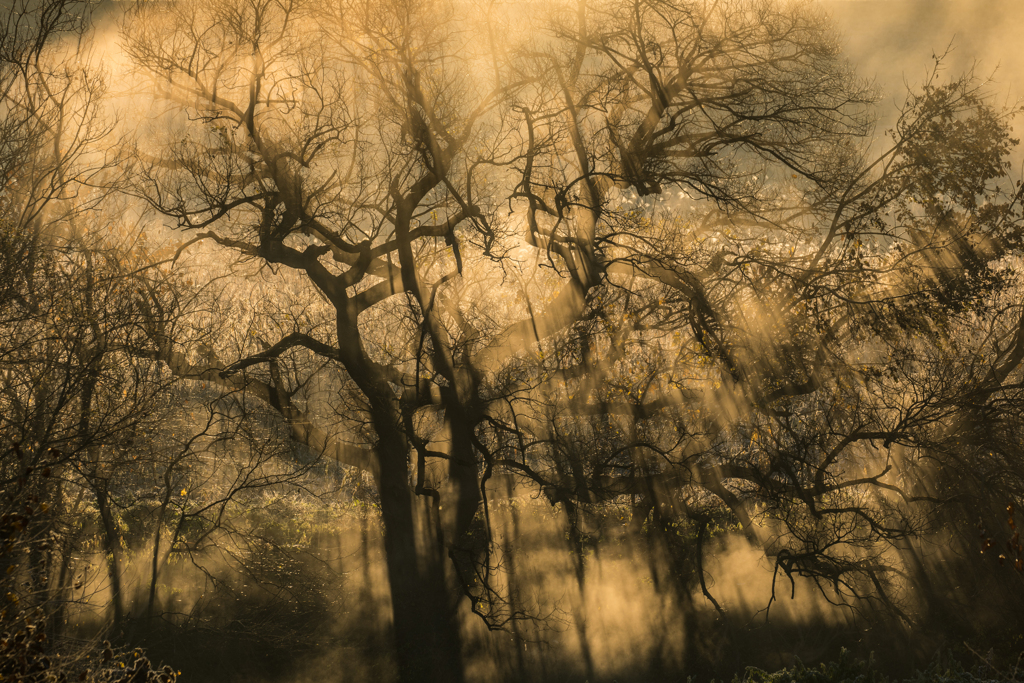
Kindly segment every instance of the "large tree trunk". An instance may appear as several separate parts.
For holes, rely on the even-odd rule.
[[[445,580],[445,556],[442,540],[435,531],[436,511],[430,511],[431,498],[417,496],[410,478],[410,443],[403,428],[399,403],[389,383],[372,368],[358,342],[358,328],[339,315],[339,342],[342,348],[344,364],[368,401],[369,415],[378,436],[376,482],[379,491],[384,529],[386,562],[391,595],[394,635],[400,679],[403,683],[461,683],[464,679],[462,664],[461,640],[456,608],[458,601]]]
[[[341,462],[365,468],[372,472],[380,495],[385,541],[385,555],[392,602],[393,627],[400,679],[404,683],[461,683],[464,679],[462,664],[461,639],[457,611],[460,594],[452,590],[445,573],[447,558],[442,539],[435,533],[437,513],[429,509],[432,499],[416,495],[410,476],[410,444],[402,424],[399,401],[390,384],[370,363],[361,347],[359,331],[343,305],[339,305],[338,326],[339,358],[367,401],[369,416],[379,440],[369,458],[359,449],[331,443],[326,435],[313,428],[307,418],[281,398],[274,386],[262,385],[251,378],[244,379],[246,388],[252,389],[290,421],[294,436],[315,449],[329,450]],[[195,366],[168,345],[156,354],[179,376],[221,383],[237,389],[242,381],[222,374],[223,365]]]
[[[391,592],[394,634],[401,682],[406,683],[425,682],[458,683],[464,680],[456,596],[452,595],[445,580],[445,557],[441,540],[432,531],[430,499],[415,496],[411,487],[405,441],[397,430],[381,429],[379,446],[380,470],[378,481],[385,532],[386,561]]]
[[[111,592],[112,626],[114,633],[118,634],[122,631],[124,624],[124,598],[122,590],[122,563],[120,543],[121,539],[110,503],[105,481],[96,481],[94,491],[104,531],[103,536],[103,546],[106,556],[107,569]]]

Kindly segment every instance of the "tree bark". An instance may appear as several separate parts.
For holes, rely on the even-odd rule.
[[[400,680],[404,683],[424,682],[459,683],[464,680],[456,597],[451,595],[445,577],[445,560],[442,541],[432,532],[430,504],[432,499],[416,497],[410,485],[407,448],[396,423],[389,429],[378,423],[380,468],[378,483],[385,534],[385,552],[391,595],[394,633]]]
[[[112,627],[115,633],[119,633],[122,629],[124,624],[124,602],[122,590],[121,571],[122,565],[120,543],[120,538],[110,505],[105,482],[99,481],[94,484],[98,509],[104,529],[103,538],[103,546],[105,554],[111,593]]]
[[[433,531],[431,499],[417,496],[410,478],[410,443],[403,427],[399,401],[392,387],[370,364],[359,342],[359,332],[354,320],[348,320],[339,306],[338,336],[342,362],[368,401],[369,416],[377,436],[375,478],[380,497],[385,541],[385,555],[391,595],[394,635],[400,680],[404,683],[461,683],[464,679],[456,598],[449,589],[445,577],[445,557],[442,540]]]

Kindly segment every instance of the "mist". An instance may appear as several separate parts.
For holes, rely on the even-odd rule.
[[[851,59],[863,77],[875,79],[882,88],[884,101],[899,104],[903,97],[905,83],[919,83],[927,74],[932,56],[949,55],[944,63],[948,74],[973,69],[978,76],[993,79],[989,90],[1001,99],[1013,102],[1021,96],[1021,60],[1018,31],[1023,21],[1019,4],[1000,0],[920,2],[910,1],[885,3],[869,0],[820,3],[831,13],[842,36],[844,53]]]
[[[861,658],[887,677],[906,677],[936,661],[1012,678],[1024,623],[1024,554],[1017,525],[1024,500],[1024,310],[1021,297],[1024,157],[1016,134],[1024,92],[1023,9],[1011,1],[731,0],[456,3],[448,0],[181,0],[131,3],[28,0],[7,3],[0,55],[0,425],[4,612],[0,673],[97,681],[430,682],[757,680],[769,671]]]

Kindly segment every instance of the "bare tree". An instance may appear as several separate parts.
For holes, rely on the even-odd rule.
[[[522,476],[568,510],[572,529],[592,506],[630,496],[638,520],[695,522],[701,540],[709,520],[730,516],[786,573],[809,575],[835,594],[891,601],[878,543],[895,543],[922,529],[915,504],[938,499],[906,483],[915,461],[893,453],[903,447],[930,458],[924,432],[944,421],[956,383],[930,388],[918,365],[950,338],[930,325],[938,320],[959,322],[1005,278],[988,264],[1015,244],[1017,195],[1005,195],[1006,116],[987,106],[969,79],[927,88],[909,102],[887,148],[869,153],[871,91],[845,66],[825,17],[809,5],[643,1],[557,4],[543,20],[499,7],[476,19],[447,2],[308,3],[276,0],[140,5],[126,17],[122,40],[154,98],[151,130],[138,141],[136,193],[188,234],[182,250],[206,240],[231,260],[255,262],[324,307],[281,320],[283,305],[242,342],[192,350],[167,329],[151,328],[152,354],[176,374],[246,391],[286,417],[294,440],[372,475],[380,495],[396,642],[403,680],[460,680],[463,673],[456,610],[461,592],[493,628],[508,622],[508,603],[478,580],[490,565],[486,487],[497,468]],[[907,405],[869,388],[874,366],[888,364],[885,349],[898,350],[922,398]],[[1006,330],[999,332],[993,397],[1020,362]]]

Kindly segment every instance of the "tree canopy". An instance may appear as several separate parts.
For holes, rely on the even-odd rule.
[[[35,461],[61,463],[64,481],[99,510],[116,627],[126,620],[120,518],[145,498],[128,494],[156,482],[143,535],[153,543],[146,617],[156,610],[158,577],[170,557],[217,545],[234,558],[251,557],[223,539],[257,534],[230,520],[247,494],[293,485],[323,491],[313,473],[334,466],[343,489],[367,491],[379,507],[399,680],[465,681],[462,604],[498,632],[543,618],[515,588],[515,548],[501,540],[490,508],[527,491],[558,508],[581,595],[588,579],[588,551],[618,534],[645,540],[670,566],[668,591],[694,616],[701,595],[725,618],[706,573],[710,535],[735,532],[765,556],[774,572],[768,609],[799,576],[812,581],[826,600],[862,615],[886,614],[910,628],[929,610],[953,609],[959,597],[934,576],[921,541],[941,537],[970,550],[977,517],[991,526],[1021,501],[1021,362],[1024,358],[1024,312],[1020,307],[1021,184],[1011,177],[1013,109],[999,109],[973,74],[942,81],[939,65],[907,98],[891,131],[875,130],[875,90],[846,64],[828,18],[814,4],[768,0],[612,0],[467,6],[447,0],[178,0],[127,7],[118,32],[141,122],[130,134],[101,122],[102,80],[72,65],[64,27],[34,27],[44,39],[5,58],[5,109],[16,113],[2,133],[4,251],[30,255],[30,270],[4,260],[4,433]],[[200,392],[201,417],[178,418],[163,402],[186,386]],[[594,678],[582,602],[572,607],[588,677]],[[249,444],[235,477],[233,455],[216,450],[224,443]],[[8,16],[49,22],[46,11],[25,8]],[[71,544],[54,589],[67,591]],[[176,434],[138,438],[181,418]],[[1020,543],[1008,550],[1020,571]]]

